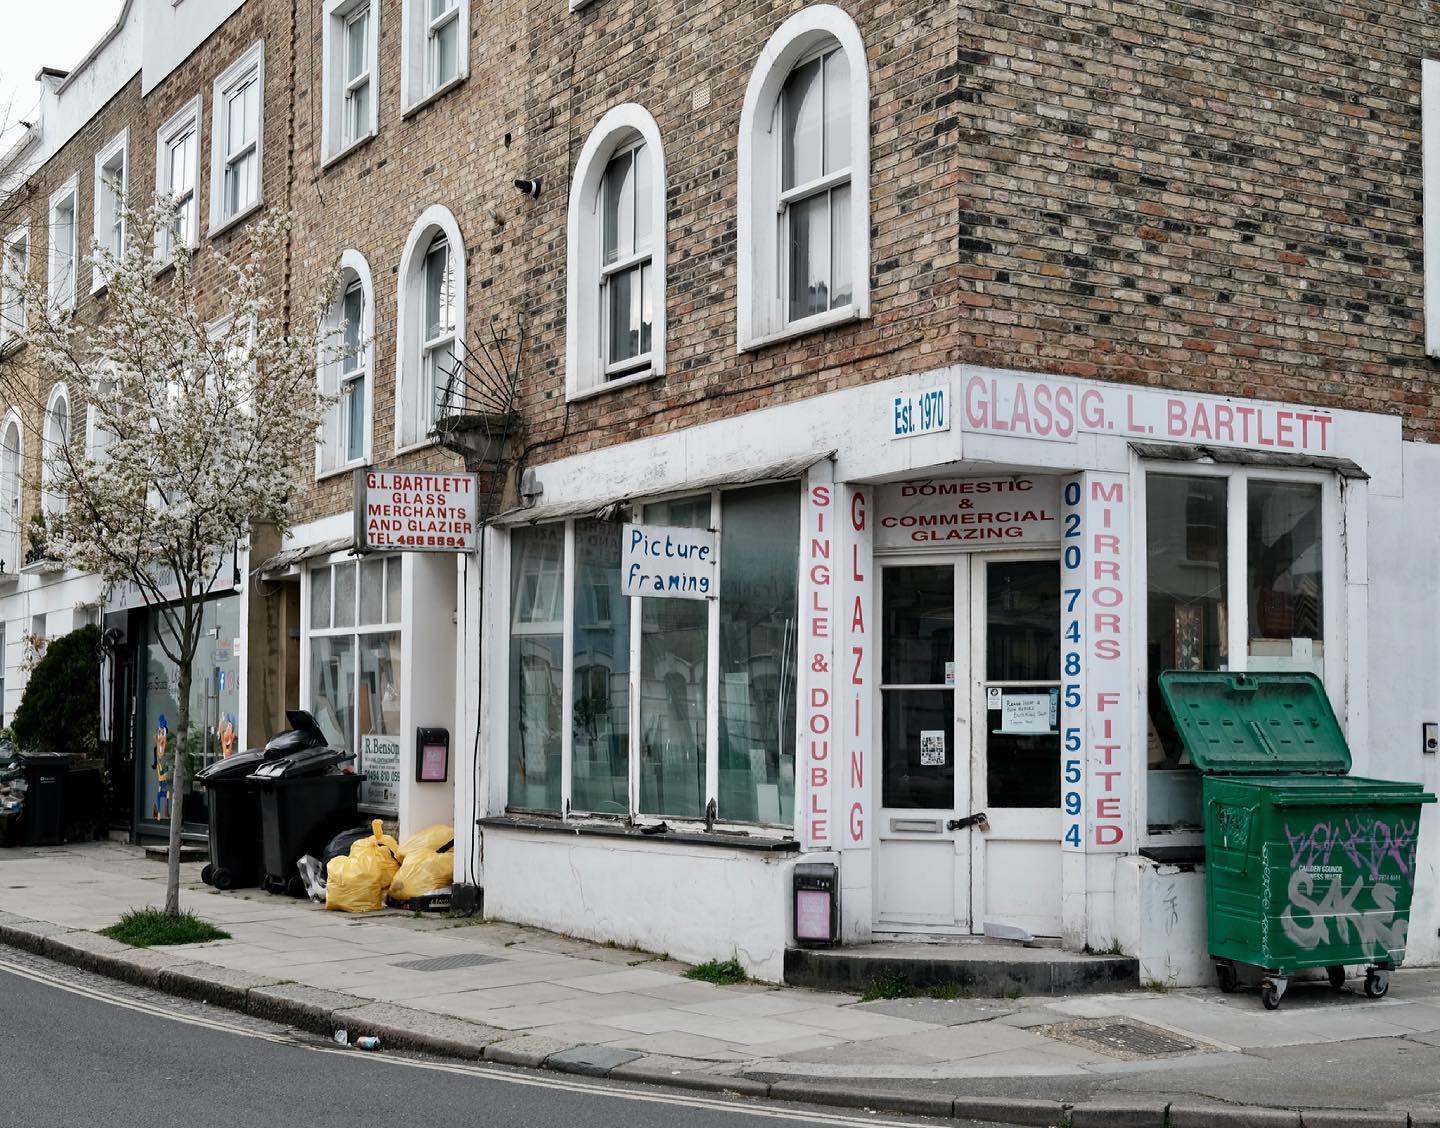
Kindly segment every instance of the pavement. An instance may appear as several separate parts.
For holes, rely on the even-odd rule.
[[[862,1002],[859,996],[753,983],[722,987],[685,978],[686,966],[654,954],[607,946],[500,922],[388,911],[360,916],[327,912],[317,905],[252,890],[220,893],[199,883],[199,864],[182,865],[182,905],[232,934],[228,941],[136,950],[96,934],[129,908],[163,903],[165,868],[128,845],[93,843],[0,851],[0,942],[76,966],[327,1036],[339,1028],[380,1037],[383,1046],[628,1080],[897,1113],[1023,1124],[1155,1128],[1394,1126],[1440,1128],[1440,969],[1401,970],[1384,1000],[1368,1000],[1355,983],[1338,992],[1320,984],[1293,983],[1280,1011],[1263,1011],[1256,993],[1195,989],[1003,999],[915,998]]]

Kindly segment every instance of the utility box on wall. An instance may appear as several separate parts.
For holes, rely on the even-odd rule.
[[[838,867],[832,863],[802,863],[795,864],[792,873],[793,916],[793,930],[797,945],[808,947],[827,947],[837,945],[839,938],[839,898]]]
[[[416,729],[415,762],[415,782],[446,782],[448,778],[449,732],[445,728],[423,728]]]

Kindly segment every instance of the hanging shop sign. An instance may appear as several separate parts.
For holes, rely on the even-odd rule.
[[[716,566],[718,551],[716,534],[710,530],[653,525],[634,524],[625,526],[622,538],[621,576],[624,596],[704,600],[718,597]]]
[[[478,541],[478,475],[466,473],[431,473],[366,469],[355,471],[354,490],[355,543],[357,551],[476,552]]]
[[[1049,476],[998,476],[982,478],[928,479],[880,485],[874,489],[879,515],[875,536],[875,551],[930,550],[941,548],[962,550],[1056,544],[1059,540],[1059,479]]]

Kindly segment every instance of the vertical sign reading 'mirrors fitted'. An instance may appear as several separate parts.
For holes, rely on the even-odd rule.
[[[873,641],[870,575],[872,570],[873,544],[870,522],[871,494],[868,490],[846,487],[843,491],[841,579],[838,609],[841,641],[836,682],[837,707],[835,712],[839,750],[836,770],[841,773],[842,802],[839,848],[859,849],[870,846],[867,776],[871,768],[870,746],[872,737]]]
[[[834,647],[831,620],[835,588],[832,564],[835,539],[835,489],[832,466],[827,460],[811,468],[806,485],[804,509],[804,541],[801,554],[802,569],[800,629],[803,695],[800,712],[800,828],[802,844],[809,849],[829,848],[832,836],[832,783],[835,759],[830,753],[835,744],[832,721]]]

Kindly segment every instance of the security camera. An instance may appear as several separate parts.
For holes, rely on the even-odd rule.
[[[523,193],[532,198],[538,198],[541,190],[541,181],[538,177],[534,179],[515,179],[514,186]]]

